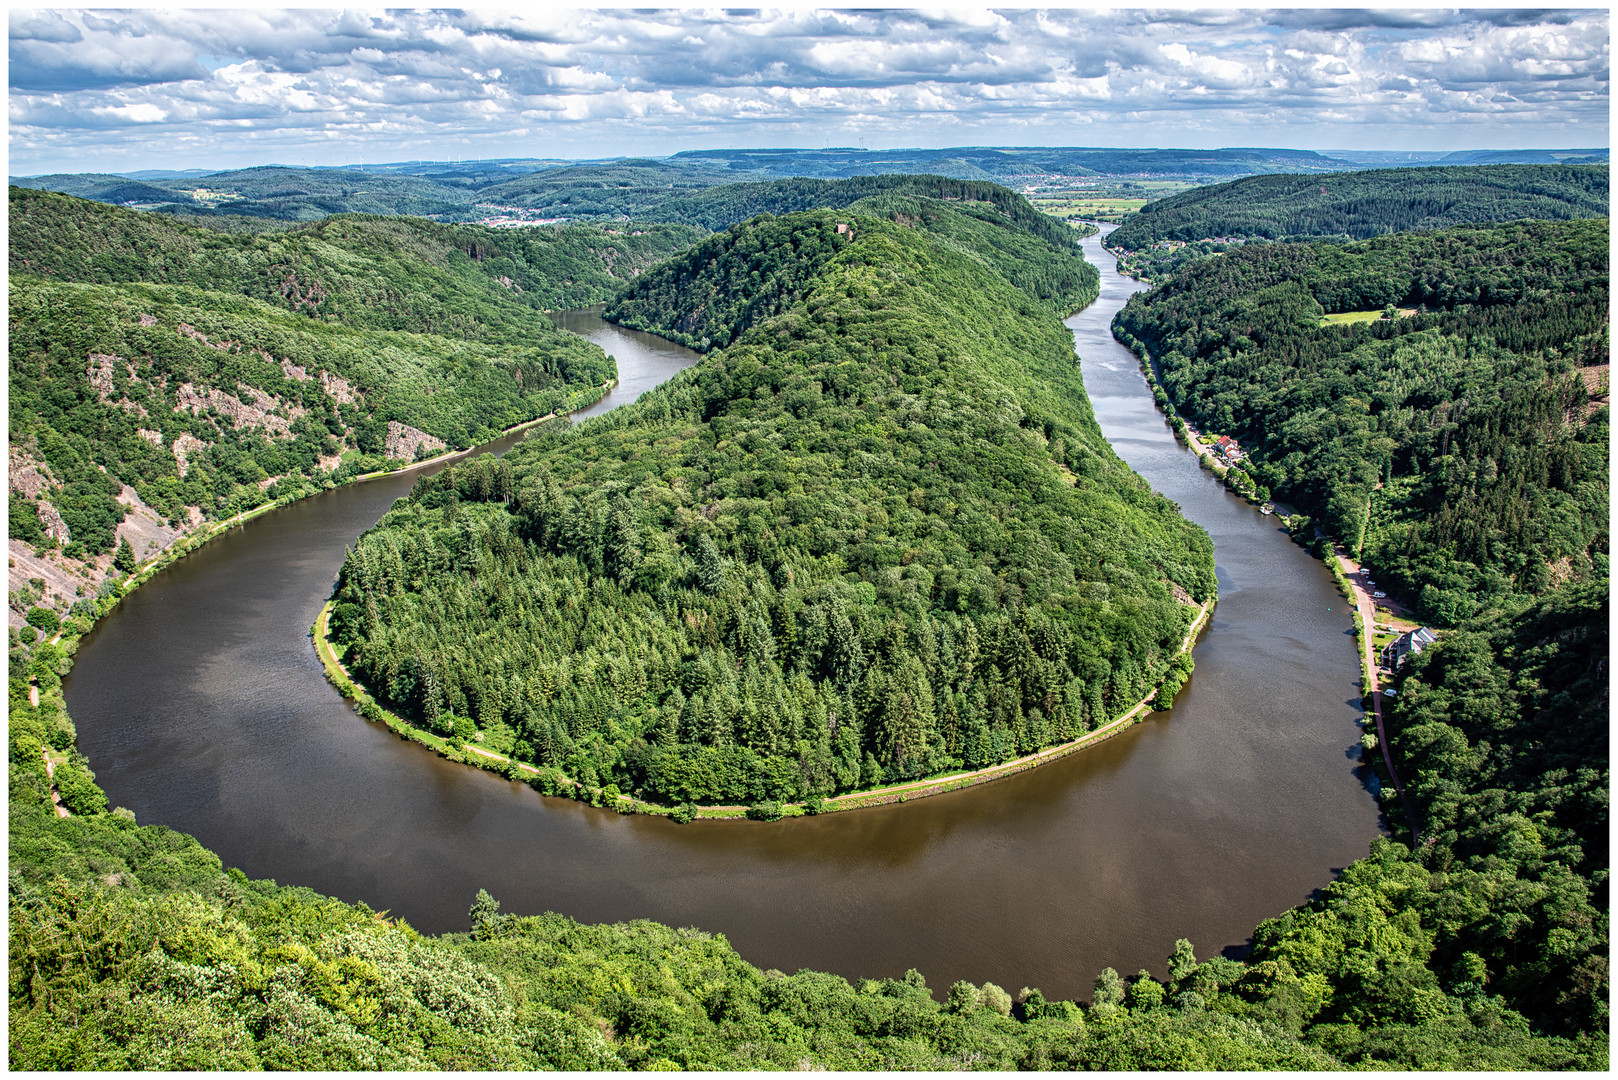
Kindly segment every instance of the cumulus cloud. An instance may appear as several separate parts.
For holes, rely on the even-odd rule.
[[[540,9],[518,12],[400,10],[369,12],[245,8],[227,10],[21,11],[10,14],[12,168],[60,168],[68,151],[175,159],[205,149],[239,164],[270,147],[294,161],[299,147],[343,148],[344,161],[377,160],[428,140],[505,155],[660,153],[703,145],[867,143],[906,145],[1006,142],[1131,145],[1208,144],[1355,144],[1341,129],[1376,130],[1376,146],[1605,144],[1610,44],[1605,10],[1042,10],[716,10]]]

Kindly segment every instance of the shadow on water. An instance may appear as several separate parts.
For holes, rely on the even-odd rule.
[[[1358,735],[1357,710],[1340,704],[1342,686],[1358,684],[1358,664],[1325,569],[1209,477],[1164,426],[1130,354],[1110,338],[1110,317],[1136,285],[1114,273],[1091,239],[1089,257],[1103,267],[1103,299],[1069,322],[1101,425],[1123,458],[1214,536],[1223,601],[1196,649],[1196,675],[1164,712],[1095,748],[991,785],[898,806],[764,824],[743,821],[691,824],[619,815],[539,794],[494,775],[449,763],[358,718],[324,680],[307,635],[350,543],[414,484],[415,474],[338,489],[270,513],[193,554],[133,594],[85,640],[65,691],[86,751],[114,805],[193,835],[243,871],[394,911],[428,933],[462,928],[475,890],[486,887],[511,912],[557,911],[589,922],[644,918],[723,933],[751,963],[790,971],[807,967],[856,976],[896,976],[915,966],[937,988],[963,978],[1083,997],[1100,968],[1162,970],[1175,938],[1190,937],[1206,956],[1309,895],[1378,835],[1377,805],[1338,751]],[[598,409],[610,408],[694,361],[694,354],[650,336],[621,331],[584,312],[559,319],[618,358],[622,382]]]

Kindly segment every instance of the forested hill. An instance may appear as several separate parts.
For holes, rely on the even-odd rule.
[[[779,313],[799,299],[806,282],[851,239],[847,224],[823,238],[808,233],[778,246],[769,246],[776,233],[766,227],[751,231],[742,239],[719,234],[694,247],[688,256],[647,273],[607,308],[606,316],[629,327],[650,330],[700,350],[727,346],[758,320]],[[966,201],[949,202],[908,194],[913,185],[903,178],[883,177],[884,184],[861,183],[842,190],[843,196],[873,189],[882,194],[863,196],[846,211],[875,216],[925,231],[933,241],[964,255],[1046,305],[1063,316],[1092,302],[1098,294],[1099,276],[1061,225],[1053,233],[1043,215],[1039,232],[1025,230],[990,202]],[[992,197],[1010,195],[1002,188],[981,192]],[[826,199],[838,193],[823,190]]]
[[[1249,469],[1262,490],[1296,504],[1420,606],[1423,617],[1449,626],[1511,595],[1536,597],[1558,582],[1604,573],[1608,549],[1608,228],[1605,219],[1561,223],[1531,222],[1395,235],[1352,244],[1264,244],[1193,264],[1157,288],[1133,298],[1114,320],[1115,333],[1151,360],[1173,407],[1217,433],[1234,435],[1253,456]],[[1327,324],[1325,314],[1365,311],[1371,321]]]
[[[571,308],[599,302],[643,269],[689,246],[703,231],[678,225],[650,226],[629,230],[581,226],[498,230],[474,225],[444,225],[418,218],[343,215],[296,227],[253,234],[222,231],[56,194],[11,189],[10,272],[94,284],[141,282],[189,285],[251,298],[294,313],[332,319],[350,327],[443,334],[465,339],[521,343],[553,335],[548,320],[533,317],[536,310]]]
[[[1108,236],[1109,247],[1139,252],[1158,242],[1233,239],[1301,240],[1326,238],[1364,239],[1393,232],[1529,219],[1560,220],[1607,217],[1609,210],[1609,168],[1605,165],[1484,165],[1480,166],[1383,169],[1320,175],[1261,175],[1195,189],[1148,204]]]
[[[1045,305],[932,229],[848,212],[819,211],[749,221],[618,301],[649,325],[671,326],[689,296],[716,297],[728,346],[640,401],[574,429],[563,424],[516,447],[502,463],[470,463],[427,481],[358,543],[342,574],[333,623],[355,675],[419,722],[447,732],[464,716],[515,757],[664,803],[738,804],[804,799],[998,761],[1073,737],[1123,712],[1184,667],[1170,666],[1198,603],[1214,595],[1210,540],[1115,458],[1092,419],[1068,332]],[[748,313],[748,285],[775,298]],[[662,289],[669,279],[689,282],[679,295]]]
[[[203,519],[220,518],[397,460],[481,441],[505,427],[590,399],[615,372],[602,350],[555,328],[542,309],[602,300],[615,286],[700,235],[688,226],[666,226],[631,235],[584,227],[511,233],[398,218],[339,217],[291,230],[222,232],[61,195],[13,188],[10,220],[10,513],[12,626],[33,606],[90,608],[116,548],[122,572]]]
[[[725,184],[666,201],[644,211],[648,220],[689,223],[720,232],[761,213],[780,214],[813,209],[844,207],[875,195],[904,195],[954,202],[993,216],[1060,249],[1075,245],[1079,236],[1072,228],[1037,210],[1024,197],[994,182],[955,179],[933,175],[883,175],[832,180],[798,177],[767,182]]]

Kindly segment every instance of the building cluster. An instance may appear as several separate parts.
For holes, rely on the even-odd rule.
[[[1216,457],[1222,458],[1227,465],[1235,465],[1243,460],[1244,455],[1237,441],[1227,435],[1218,437],[1212,444]]]
[[[1436,641],[1436,636],[1432,630],[1426,627],[1420,627],[1404,634],[1383,648],[1382,661],[1389,670],[1397,670],[1408,656],[1420,653]]]

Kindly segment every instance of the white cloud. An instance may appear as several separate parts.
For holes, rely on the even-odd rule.
[[[1605,11],[1087,10],[678,10],[575,9],[349,12],[244,8],[227,10],[13,12],[10,23],[12,172],[58,169],[92,147],[107,168],[121,155],[170,164],[244,163],[265,148],[344,145],[345,160],[380,160],[404,142],[452,139],[504,155],[635,152],[779,141],[783,132],[800,132],[800,145],[887,131],[892,146],[1002,141],[1014,130],[1024,142],[1164,146],[1195,132],[1201,145],[1346,145],[1332,125],[1375,128],[1379,145],[1486,145],[1606,144],[1610,21]]]

